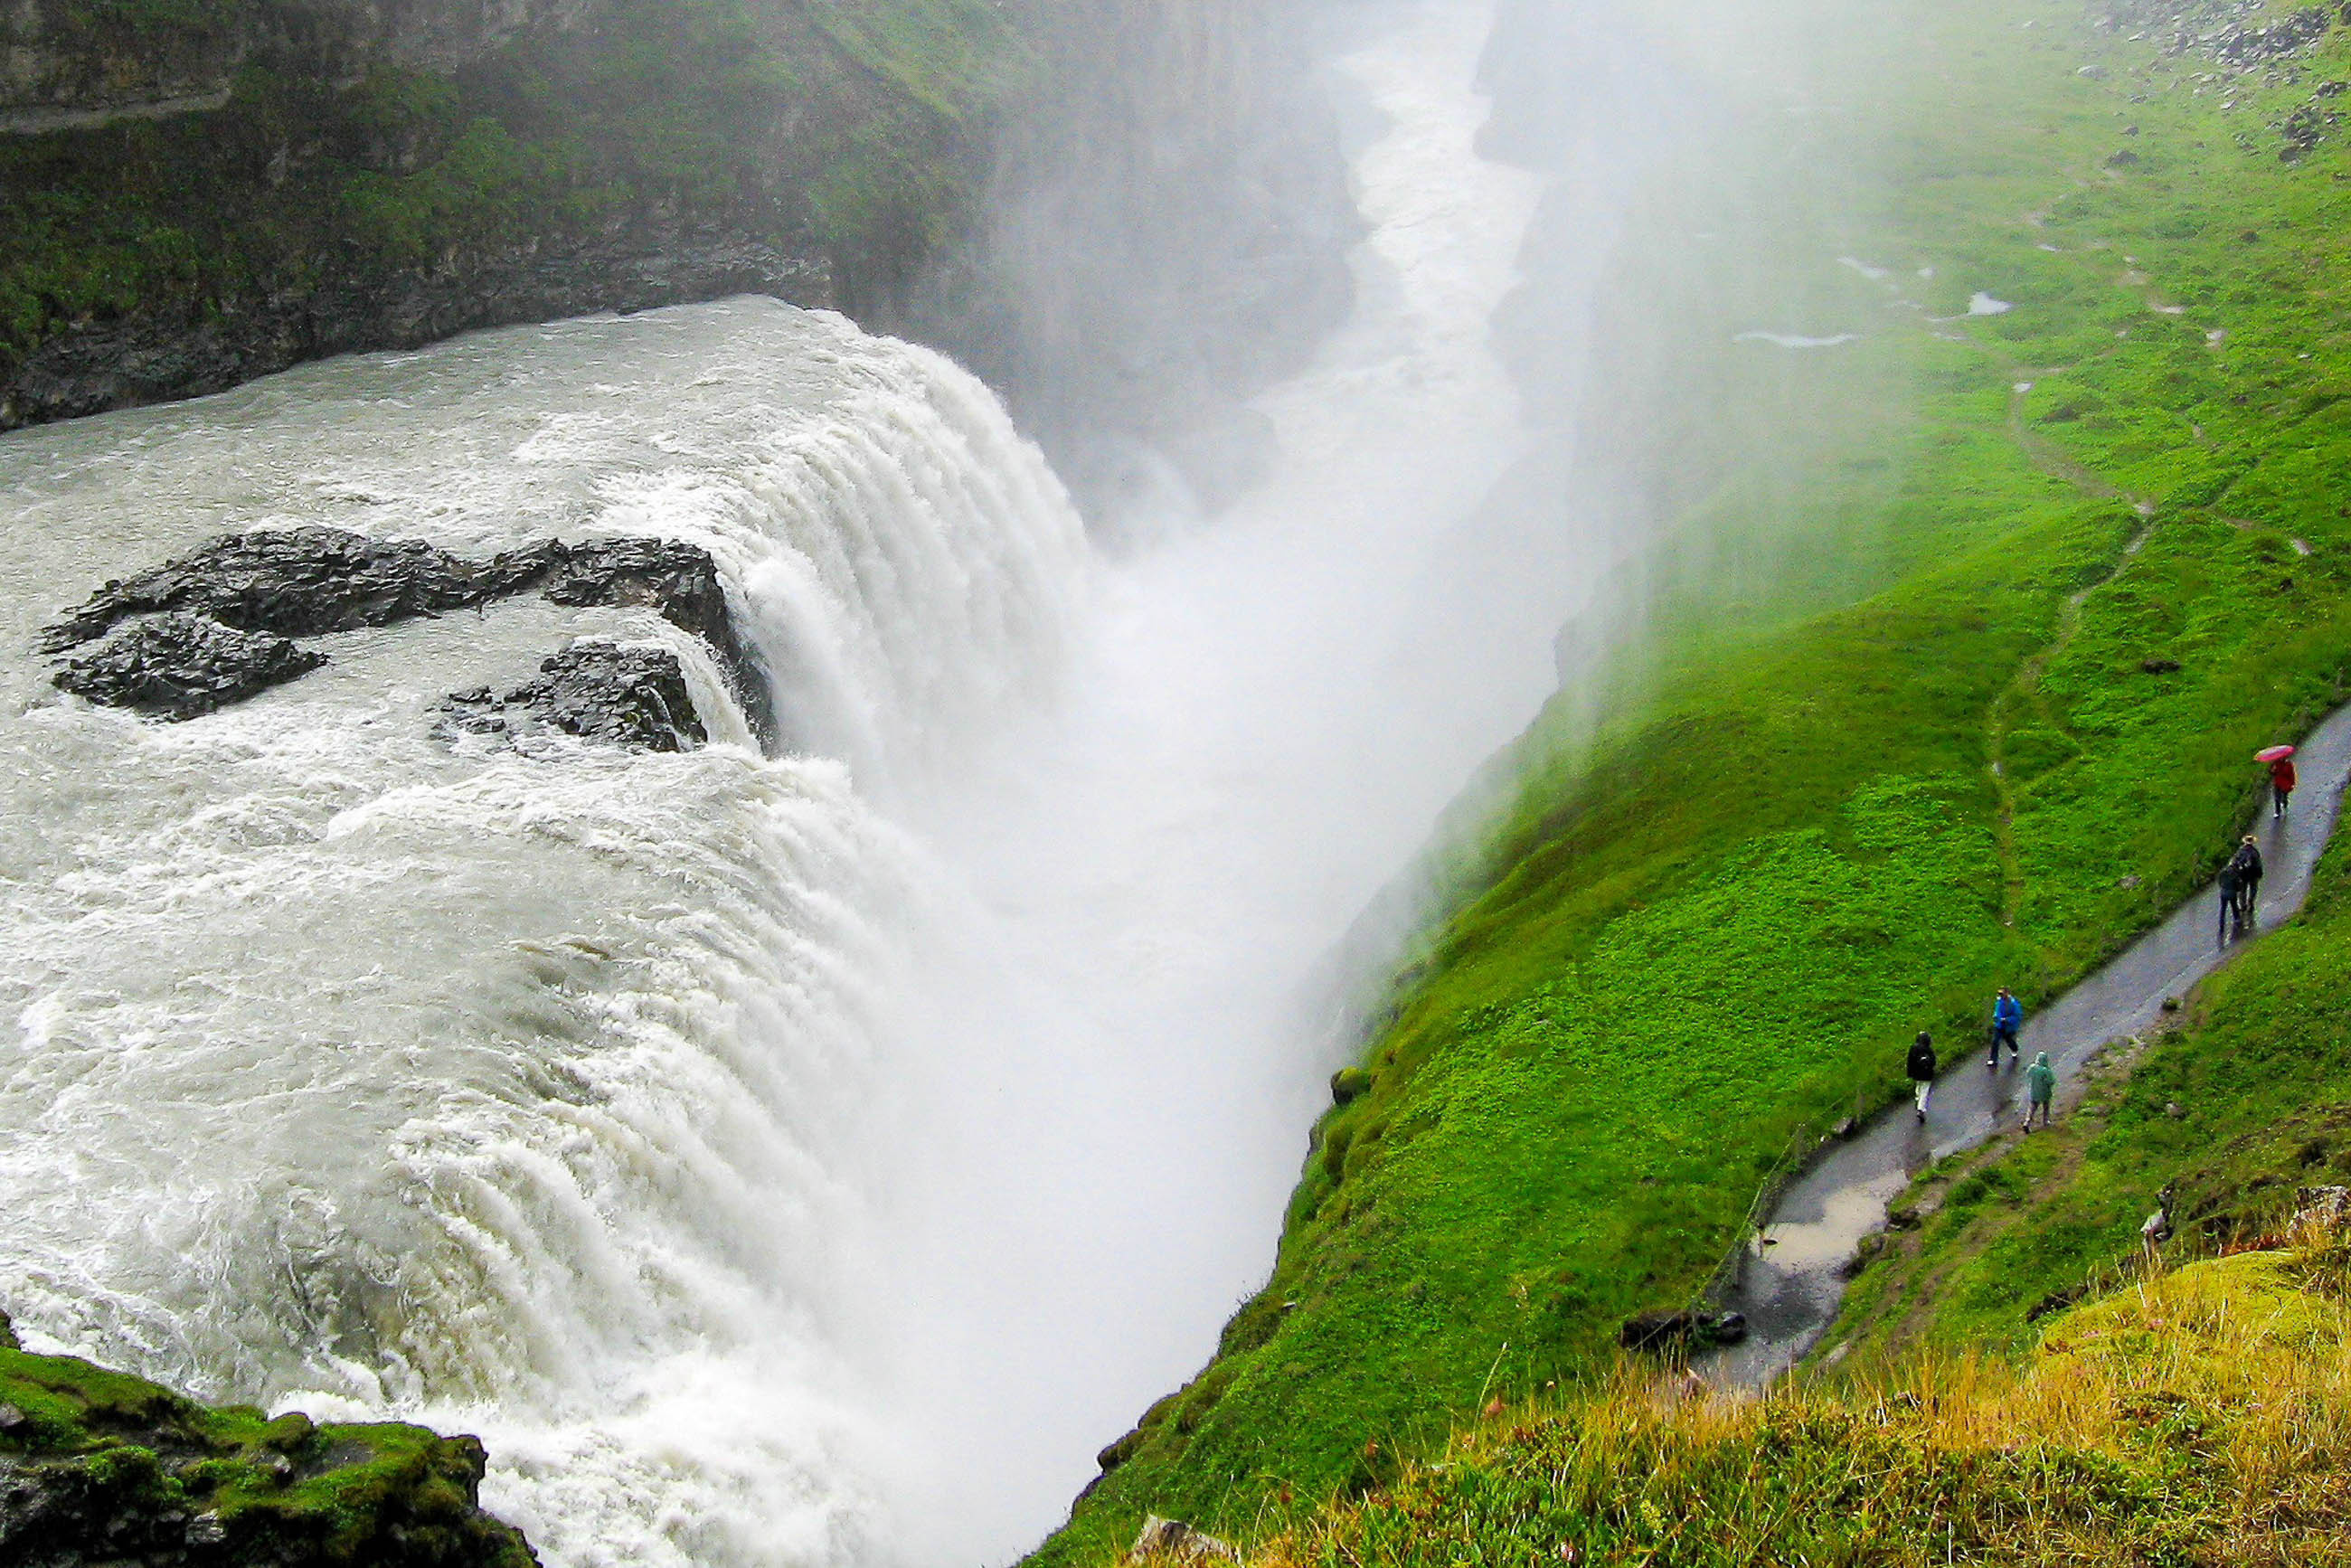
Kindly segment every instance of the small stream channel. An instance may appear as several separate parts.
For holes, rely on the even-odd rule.
[[[1852,1140],[1829,1145],[1779,1196],[1720,1303],[1749,1320],[1748,1338],[1695,1361],[1702,1375],[1719,1386],[1761,1388],[1790,1370],[1818,1343],[1840,1310],[1849,1264],[1865,1237],[1886,1227],[1889,1206],[1920,1170],[1947,1156],[1977,1147],[2022,1117],[2023,1073],[2012,1061],[1989,1071],[1977,1054],[1982,1040],[1971,1035],[1944,1046],[1951,1064],[1937,1083],[1927,1122],[1919,1124],[1907,1097],[1866,1124]],[[2237,950],[2219,944],[2217,893],[2208,884],[2158,927],[2028,1020],[2021,1037],[2020,1062],[2045,1050],[2061,1075],[2057,1111],[2064,1113],[2083,1091],[2086,1069],[2110,1043],[2152,1027],[2167,998],[2179,998]],[[2304,783],[2284,821],[2264,818],[2256,829],[2267,867],[2256,931],[2271,930],[2300,910],[2337,821],[2351,770],[2351,706],[2327,717],[2302,745],[2295,759]]]

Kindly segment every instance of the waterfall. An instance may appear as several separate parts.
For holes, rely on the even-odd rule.
[[[982,387],[935,354],[765,301],[483,334],[422,352],[325,363],[208,401],[0,438],[7,612],[0,745],[0,1006],[17,1027],[0,1035],[0,1295],[36,1343],[88,1354],[214,1396],[483,1430],[496,1458],[486,1496],[559,1564],[827,1563],[876,1555],[860,1335],[865,1120],[879,1016],[904,973],[895,913],[919,903],[920,855],[870,802],[921,780],[966,729],[1050,688],[1091,558],[1060,485]],[[35,628],[97,586],[234,528],[316,523],[480,553],[549,538],[651,533],[707,547],[779,691],[790,752],[763,759],[704,648],[648,611],[568,610],[536,601],[322,639],[328,668],[204,720],[168,727],[62,699],[30,649]],[[570,637],[595,632],[676,650],[719,744],[674,757],[569,745],[555,757],[434,738],[431,706],[446,692],[524,675]]]
[[[37,1345],[86,1354],[214,1396],[479,1431],[493,1456],[485,1501],[527,1531],[551,1568],[779,1568],[1003,1560],[1051,1527],[1103,1445],[1203,1362],[1234,1302],[1260,1281],[1326,1073],[1355,1043],[1331,1026],[1326,956],[1479,762],[1524,726],[1552,686],[1552,638],[1590,577],[1575,531],[1483,504],[1527,441],[1487,324],[1511,284],[1537,182],[1477,155],[1486,0],[1412,0],[1374,8],[1336,72],[1360,105],[1358,314],[1309,369],[1260,401],[1283,453],[1270,478],[1222,518],[1147,518],[1148,549],[1097,559],[1054,476],[981,386],[934,354],[766,301],[486,333],[427,350],[319,364],[204,401],[0,437],[0,1296]],[[551,538],[658,535],[706,548],[774,687],[785,753],[763,758],[705,651],[649,610],[568,609],[537,600],[317,640],[329,666],[204,720],[161,726],[61,698],[34,634],[95,587],[230,530],[299,522],[484,554]],[[520,678],[583,633],[658,643],[677,653],[716,743],[679,756],[435,738],[442,695]]]

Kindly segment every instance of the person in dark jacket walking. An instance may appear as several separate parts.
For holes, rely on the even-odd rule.
[[[1929,1032],[1920,1031],[1909,1051],[1907,1065],[1907,1072],[1914,1086],[1917,1117],[1919,1123],[1925,1123],[1931,1091],[1938,1070],[1938,1061]]]
[[[1998,1067],[2001,1044],[2007,1045],[2012,1062],[2020,1053],[2017,1036],[2023,1020],[2023,1010],[2021,1003],[2007,987],[1998,989],[1992,1012],[1991,1045],[1987,1066],[1994,1069]]]
[[[2272,762],[2269,768],[2273,794],[2273,817],[2281,819],[2286,814],[2289,798],[2298,780],[2294,763],[2290,757],[2282,757]]]
[[[2220,945],[2225,946],[2232,937],[2232,925],[2241,927],[2241,879],[2236,861],[2232,857],[2220,870],[2216,883],[2220,899],[2218,939]]]
[[[2244,836],[2231,862],[2237,874],[2237,935],[2241,937],[2252,925],[2256,910],[2259,885],[2263,874],[2262,858],[2254,837],[2249,834]]]

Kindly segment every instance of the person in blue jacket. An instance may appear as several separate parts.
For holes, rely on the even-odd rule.
[[[2008,988],[2002,987],[1998,991],[1992,1011],[1991,1046],[1987,1065],[1995,1069],[1999,1066],[2001,1046],[2007,1045],[2012,1064],[2020,1053],[2018,1037],[2023,1019],[2023,1010],[2021,1003]]]

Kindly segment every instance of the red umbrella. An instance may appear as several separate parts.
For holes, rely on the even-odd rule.
[[[2289,758],[2295,754],[2296,747],[2290,745],[2282,745],[2269,747],[2255,754],[2255,760],[2264,763],[2271,763]]]

